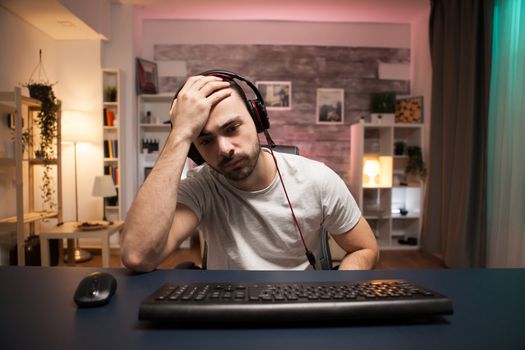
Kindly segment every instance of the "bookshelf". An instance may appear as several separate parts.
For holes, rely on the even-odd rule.
[[[25,265],[25,241],[26,237],[38,234],[39,226],[44,220],[56,220],[56,224],[63,223],[62,210],[61,126],[61,115],[60,100],[57,115],[57,134],[53,144],[53,154],[55,158],[48,161],[48,165],[53,167],[52,178],[55,192],[52,200],[56,206],[52,210],[47,208],[40,195],[40,181],[45,164],[42,160],[35,157],[39,129],[34,120],[41,108],[41,101],[21,95],[21,87],[15,87],[13,91],[5,92],[0,92],[0,114],[3,120],[10,122],[0,125],[0,133],[6,141],[0,154],[0,171],[2,175],[2,196],[6,196],[6,203],[12,203],[13,208],[3,208],[6,215],[0,215],[0,234],[16,233],[17,255],[17,263],[20,267]],[[29,128],[34,130],[32,131],[33,144],[23,145],[23,132]],[[14,198],[10,201],[11,193]]]
[[[122,115],[121,96],[122,76],[120,70],[116,69],[102,69],[103,96],[103,109],[102,113],[103,123],[103,148],[104,156],[103,160],[104,174],[112,176],[116,188],[117,194],[115,197],[106,198],[106,213],[108,220],[115,221],[121,219],[121,195],[120,191],[121,177],[120,130],[120,123]]]
[[[381,249],[419,249],[423,207],[423,180],[418,176],[407,174],[405,171],[409,158],[406,154],[406,149],[410,146],[423,147],[423,124],[410,124],[396,123],[392,124],[370,123],[361,122],[351,125],[351,148],[350,175],[352,192],[364,216],[367,220],[375,234]],[[405,145],[398,150],[397,144]]]
[[[137,118],[138,124],[138,132],[137,139],[139,151],[137,162],[138,166],[137,173],[137,180],[138,178],[137,189],[142,184],[155,163],[163,147],[171,129],[170,124],[165,124],[170,120],[169,113],[174,94],[170,93],[169,94],[147,95],[138,95],[138,114]],[[183,177],[189,164],[189,161],[183,174]]]

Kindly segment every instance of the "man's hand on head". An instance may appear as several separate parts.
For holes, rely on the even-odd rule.
[[[209,117],[211,109],[219,102],[231,95],[232,91],[230,87],[230,83],[219,77],[213,76],[193,76],[188,79],[175,100],[170,111],[170,117],[173,127],[179,135],[183,135],[190,139],[197,137],[206,123]]]

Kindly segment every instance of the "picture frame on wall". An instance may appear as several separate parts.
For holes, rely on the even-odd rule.
[[[424,119],[424,112],[424,107],[423,96],[412,96],[408,97],[404,97],[396,99],[395,118],[395,123],[423,123]]]
[[[292,83],[289,81],[256,81],[256,86],[264,100],[267,110],[291,110],[292,104],[291,100],[292,92]]]
[[[344,124],[344,89],[326,88],[317,88],[317,124]]]
[[[137,94],[158,94],[158,75],[157,64],[154,62],[138,58],[137,57],[136,64],[136,78]]]

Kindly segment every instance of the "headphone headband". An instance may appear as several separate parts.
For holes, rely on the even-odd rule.
[[[216,76],[233,82],[238,85],[234,80],[238,80],[244,82],[252,90],[256,97],[255,101],[247,98],[241,86],[239,86],[243,93],[240,97],[244,100],[246,106],[255,124],[258,133],[263,132],[269,129],[270,125],[263,97],[255,85],[248,79],[236,73],[230,71],[213,69],[203,72],[197,75],[212,76]],[[192,143],[188,156],[192,160],[199,165],[205,162],[203,158],[197,150],[196,146]],[[182,88],[181,87],[174,97],[174,101]]]
[[[199,75],[203,75],[207,76],[211,75],[232,80],[235,79],[240,80],[247,84],[249,86],[256,96],[258,101],[260,101],[264,106],[264,100],[262,96],[257,88],[251,81],[244,77],[236,73],[230,71],[224,70],[209,70],[204,72],[203,72]]]

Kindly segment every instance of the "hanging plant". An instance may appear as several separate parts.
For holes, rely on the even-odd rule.
[[[54,193],[52,171],[53,170],[51,165],[57,157],[55,143],[57,136],[57,114],[59,107],[58,102],[53,91],[53,85],[56,83],[50,83],[46,75],[46,80],[40,80],[40,74],[42,70],[45,76],[42,63],[41,50],[39,63],[33,72],[27,84],[21,85],[28,88],[30,97],[38,100],[42,103],[40,110],[33,120],[40,130],[39,149],[35,151],[35,156],[43,161],[44,169],[41,188],[41,195],[44,205],[52,209],[56,206],[52,198]],[[33,143],[32,130],[28,129],[24,131],[23,141],[28,145]],[[31,79],[37,68],[39,69],[38,78],[38,82]]]

